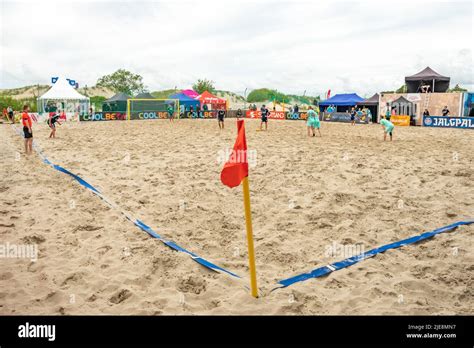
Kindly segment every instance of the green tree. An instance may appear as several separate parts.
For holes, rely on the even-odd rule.
[[[448,92],[467,92],[468,90],[459,86],[459,84],[456,84],[454,88],[450,89],[448,89]]]
[[[192,86],[193,90],[199,93],[200,94],[206,91],[208,91],[212,93],[215,91],[214,82],[210,80],[204,79],[198,79],[198,81]]]
[[[102,107],[103,103],[107,98],[103,96],[92,96],[94,97],[90,97],[90,105],[93,106],[96,111],[98,110],[102,110]]]
[[[135,95],[145,91],[145,87],[144,85],[142,76],[135,74],[123,69],[120,69],[110,75],[106,75],[98,79],[96,86],[103,87],[112,89],[116,93],[120,92],[125,93],[129,95]]]
[[[33,112],[37,112],[36,98],[33,98],[15,99],[10,96],[2,95],[0,95],[0,113],[5,107],[5,110],[8,106],[12,107],[14,111],[20,111],[22,110],[24,105],[29,105],[30,107],[30,111]]]
[[[406,93],[407,91],[407,85],[405,84],[403,85],[395,91],[397,92],[395,93]]]
[[[253,103],[256,102],[263,102],[268,100],[274,102],[282,102],[286,103],[289,102],[290,97],[276,90],[275,90],[264,88],[260,88],[262,89],[256,89],[250,92],[248,96],[247,97],[247,102]]]

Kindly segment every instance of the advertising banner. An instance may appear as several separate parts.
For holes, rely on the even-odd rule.
[[[272,119],[278,119],[282,120],[286,119],[285,114],[285,112],[281,111],[270,111],[269,117],[267,118]],[[249,118],[257,119],[261,118],[261,111],[259,110],[253,111],[255,110],[247,110],[246,113],[246,117]]]
[[[79,119],[81,122],[84,121],[102,121],[121,120],[126,120],[127,118],[127,114],[123,112],[96,112],[91,114],[79,115]]]
[[[410,116],[406,115],[391,115],[390,120],[390,122],[394,124],[396,126],[410,126]]]
[[[307,118],[307,114],[306,112],[302,112],[294,113],[287,112],[286,115],[286,119],[291,120],[306,120]]]
[[[457,128],[470,129],[474,129],[474,117],[456,117],[434,116],[423,116],[423,125],[429,127],[440,127]]]
[[[351,116],[349,113],[343,112],[336,112],[332,113],[324,113],[323,117],[322,118],[323,121],[338,122],[343,122],[350,123],[351,121]],[[369,120],[367,119],[369,118],[364,115],[360,116],[361,115],[356,115],[355,118],[355,122],[361,124],[367,124]]]

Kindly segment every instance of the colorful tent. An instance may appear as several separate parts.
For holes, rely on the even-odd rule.
[[[331,105],[340,106],[354,106],[358,103],[364,100],[364,98],[362,98],[355,93],[350,93],[352,94],[337,94],[330,98],[323,101],[318,104],[321,106],[327,106]]]
[[[180,106],[184,106],[187,110],[190,106],[193,106],[195,108],[199,105],[199,101],[188,96],[182,93],[177,93],[169,96],[168,98],[173,99],[178,99],[180,104]]]
[[[199,93],[191,89],[185,89],[187,90],[182,90],[181,93],[184,94],[189,97],[195,99],[199,96]]]
[[[79,113],[84,114],[89,111],[89,97],[82,95],[64,78],[58,78],[49,90],[41,96],[37,98],[37,109],[39,113],[49,112],[48,111],[60,109],[70,113],[74,110],[79,110]]]
[[[216,96],[207,91],[206,91],[197,97],[197,98],[201,103],[202,104],[221,105],[219,106],[226,105],[227,101],[224,99],[219,98]]]

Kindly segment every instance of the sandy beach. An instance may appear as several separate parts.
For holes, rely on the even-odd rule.
[[[456,222],[474,218],[474,134],[471,130],[409,127],[395,129],[393,142],[383,142],[381,125],[357,125],[323,122],[321,131],[324,137],[307,137],[304,123],[299,121],[270,121],[268,132],[256,132],[259,121],[246,121],[248,147],[257,151],[256,165],[249,170],[258,281],[261,295],[259,299],[252,298],[245,287],[248,283],[247,250],[241,188],[229,189],[220,182],[219,154],[233,146],[236,134],[235,120],[227,119],[225,131],[219,132],[216,120],[142,121],[68,123],[58,127],[58,139],[48,139],[47,124],[34,124],[35,140],[50,160],[79,175],[128,212],[146,223],[164,237],[241,276],[239,280],[207,270],[182,253],[171,250],[139,229],[69,177],[44,164],[36,154],[28,158],[23,155],[23,141],[8,124],[0,125],[0,243],[39,245],[37,262],[22,258],[3,258],[0,263],[0,314],[256,314],[414,314],[474,314],[474,225],[462,227],[420,243],[389,251],[323,278],[313,279],[271,292],[278,281],[351,256],[337,251],[334,246],[349,246],[358,250],[366,250]]]

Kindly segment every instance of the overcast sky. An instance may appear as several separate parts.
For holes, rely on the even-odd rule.
[[[354,2],[314,1],[213,1],[209,0],[191,1],[42,1],[26,2],[1,0],[0,89],[39,83],[48,84],[52,76],[63,76],[74,79],[82,85],[94,85],[99,77],[123,68],[142,75],[149,91],[177,87],[188,88],[199,78],[208,78],[214,81],[217,88],[242,93],[247,89],[270,87],[288,93],[324,94],[330,87],[333,93],[354,92],[366,97],[377,91],[396,89],[404,83],[404,76],[416,73],[428,65],[441,74],[451,76],[451,82],[474,90],[473,53],[473,1],[446,2],[434,1],[358,1]]]

